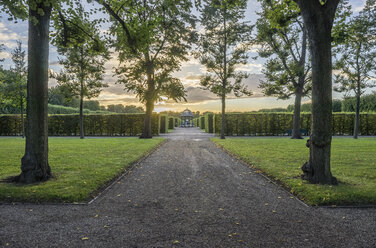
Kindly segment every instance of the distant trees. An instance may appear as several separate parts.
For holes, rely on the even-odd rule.
[[[120,113],[144,113],[144,109],[142,107],[138,107],[134,105],[127,105],[125,106],[121,104],[118,104],[114,105],[108,105],[107,107],[107,111],[111,112]]]
[[[335,48],[337,61],[334,63],[334,68],[340,72],[335,75],[334,81],[337,85],[334,89],[339,92],[352,92],[355,94],[356,102],[355,112],[356,112],[353,137],[358,139],[360,105],[361,97],[365,90],[367,88],[376,86],[376,81],[371,81],[372,75],[376,75],[376,6],[376,0],[367,0],[364,9],[357,15],[351,18],[344,26],[345,32],[342,33],[340,44]]]
[[[337,99],[333,99],[332,106],[332,112],[341,112],[342,110],[342,100]],[[301,104],[301,112],[311,112],[312,110],[312,103],[303,103],[305,104]],[[288,105],[287,109],[289,113],[290,112],[294,111],[294,105],[292,104],[293,105]]]
[[[25,51],[22,50],[22,42],[17,40],[17,45],[12,54],[12,59],[14,66],[8,70],[3,70],[2,75],[2,84],[0,84],[0,89],[2,96],[6,101],[7,106],[13,106],[21,114],[22,132],[22,137],[24,137],[24,113],[26,98],[27,90],[26,92],[27,84],[26,80],[27,76],[27,70],[25,58]]]
[[[250,96],[252,94],[242,82],[249,75],[236,69],[238,66],[247,64],[248,60],[248,51],[250,43],[252,27],[247,23],[242,21],[247,4],[247,0],[238,0],[234,1],[220,0],[217,1],[205,0],[202,11],[201,24],[204,28],[203,32],[200,36],[196,56],[205,67],[207,72],[200,81],[201,85],[221,98],[222,111],[221,132],[221,139],[225,139],[225,131],[226,117],[225,113],[226,105],[226,96],[232,92],[237,96],[246,95]]]
[[[359,111],[362,112],[376,112],[376,92],[372,93],[374,94],[370,94],[362,95],[360,98]],[[353,96],[355,97],[346,97],[342,102],[342,111],[347,112],[355,112],[357,107],[356,108],[357,102],[357,97]]]
[[[259,18],[256,23],[257,30],[257,34],[254,40],[255,44],[260,46],[258,53],[260,57],[268,59],[263,70],[266,80],[261,82],[259,86],[265,95],[278,97],[280,99],[289,99],[293,94],[295,98],[292,139],[298,139],[302,138],[300,132],[300,110],[302,97],[309,95],[311,88],[311,66],[309,63],[308,40],[307,31],[302,19],[298,5],[292,0],[281,1],[277,0],[271,0],[269,1],[261,1],[261,12],[258,12]]]

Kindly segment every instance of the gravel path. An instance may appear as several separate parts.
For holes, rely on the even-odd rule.
[[[124,177],[109,190],[90,205],[37,205],[33,204],[11,205],[0,205],[0,246],[19,247],[195,247],[357,247],[376,247],[376,209],[331,209],[307,207],[288,193],[216,147],[209,141],[210,135],[202,133],[198,128],[181,128],[165,136],[170,140]]]

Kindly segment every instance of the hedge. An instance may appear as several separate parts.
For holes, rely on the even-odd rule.
[[[136,136],[141,134],[144,122],[144,114],[124,114],[102,115],[94,115],[90,114],[84,116],[84,125],[85,135],[92,136]],[[50,136],[79,136],[79,115],[75,114],[73,115],[49,115],[48,120],[48,132]],[[21,119],[19,115],[2,115],[0,118],[0,135],[5,136],[10,136],[19,135],[21,130]],[[158,114],[153,114],[152,119],[152,135],[159,135],[159,118]]]
[[[168,117],[168,129],[174,129],[175,125],[175,118],[173,117]]]
[[[159,121],[160,125],[160,133],[168,133],[168,124],[169,126],[168,116],[166,115],[160,115]]]
[[[267,136],[285,135],[287,130],[292,129],[293,113],[247,113],[231,114],[226,114],[226,125],[225,136],[231,136],[235,135],[242,136],[246,135],[250,136],[263,135]],[[355,113],[333,113],[332,121],[332,135],[352,135],[353,133]],[[376,114],[368,114],[362,113],[360,116],[360,122],[359,135],[376,135]],[[300,123],[302,129],[306,129],[310,134],[311,126],[311,113],[302,113]],[[218,134],[220,133],[221,125],[221,115],[216,113],[213,117],[213,131]],[[210,130],[211,126],[205,129]]]
[[[176,117],[175,118],[175,127],[179,127],[181,124],[181,119]]]
[[[213,133],[214,129],[213,131],[213,115],[212,113],[208,113],[206,114],[205,115],[205,132],[209,133]]]
[[[200,116],[199,119],[199,125],[200,129],[204,129],[205,131],[205,116]]]

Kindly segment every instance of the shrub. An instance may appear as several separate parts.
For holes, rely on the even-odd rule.
[[[168,131],[168,116],[166,115],[160,115],[160,133],[167,133]]]
[[[199,119],[199,125],[200,129],[204,129],[205,131],[205,116],[200,116]]]
[[[180,118],[174,117],[175,121],[175,127],[176,127],[180,126],[181,122]]]
[[[212,113],[208,113],[206,114],[205,115],[205,132],[209,133],[213,133],[214,129],[213,131],[213,115]]]
[[[141,134],[144,122],[144,114],[123,114],[101,115],[88,114],[84,116],[84,125],[85,135],[94,136],[100,136],[104,135],[109,136],[136,136]],[[74,136],[79,135],[79,114],[71,114],[69,115],[49,115],[48,120],[48,132],[50,136]],[[21,124],[20,117],[17,115],[4,115],[0,117],[0,135],[9,136],[18,135],[20,134]],[[152,135],[159,135],[159,118],[158,114],[153,114],[152,119]]]
[[[173,117],[168,117],[168,129],[174,129],[175,125],[175,118]]]

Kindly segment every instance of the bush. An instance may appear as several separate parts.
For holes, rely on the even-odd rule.
[[[168,129],[174,129],[175,125],[175,118],[173,117],[168,117]]]
[[[200,129],[204,129],[205,131],[205,116],[200,116],[199,119],[199,125]]]
[[[141,134],[144,123],[144,114],[125,114],[103,115],[95,115],[89,114],[84,116],[84,125],[85,135],[94,136],[136,136]],[[79,115],[76,114],[72,115],[49,115],[48,120],[48,132],[50,136],[75,136],[79,135]],[[20,133],[21,125],[20,116],[16,115],[4,115],[0,117],[0,135],[7,136],[19,135]],[[159,135],[159,118],[158,114],[153,114],[152,119],[152,135]]]
[[[212,113],[208,113],[206,114],[205,115],[205,132],[209,133],[213,133],[214,129],[213,131],[213,115]]]
[[[166,115],[160,115],[160,122],[159,120],[160,126],[160,133],[167,133],[168,131],[168,116]]]
[[[174,117],[175,121],[175,127],[179,127],[181,123],[181,122],[180,118]]]
[[[226,115],[226,126],[225,135],[230,136],[235,135],[242,136],[246,135],[250,136],[275,135],[285,135],[287,130],[292,129],[293,113],[264,113],[230,114],[232,113]],[[355,113],[333,113],[332,131],[333,135],[352,135],[353,133]],[[360,128],[359,133],[362,135],[376,135],[376,114],[364,114],[366,113],[360,115]],[[302,113],[300,123],[302,129],[306,129],[308,133],[310,133],[311,127],[311,113]],[[221,115],[216,113],[213,117],[213,129],[215,133],[219,134],[221,129]],[[211,126],[206,129],[209,130]]]

